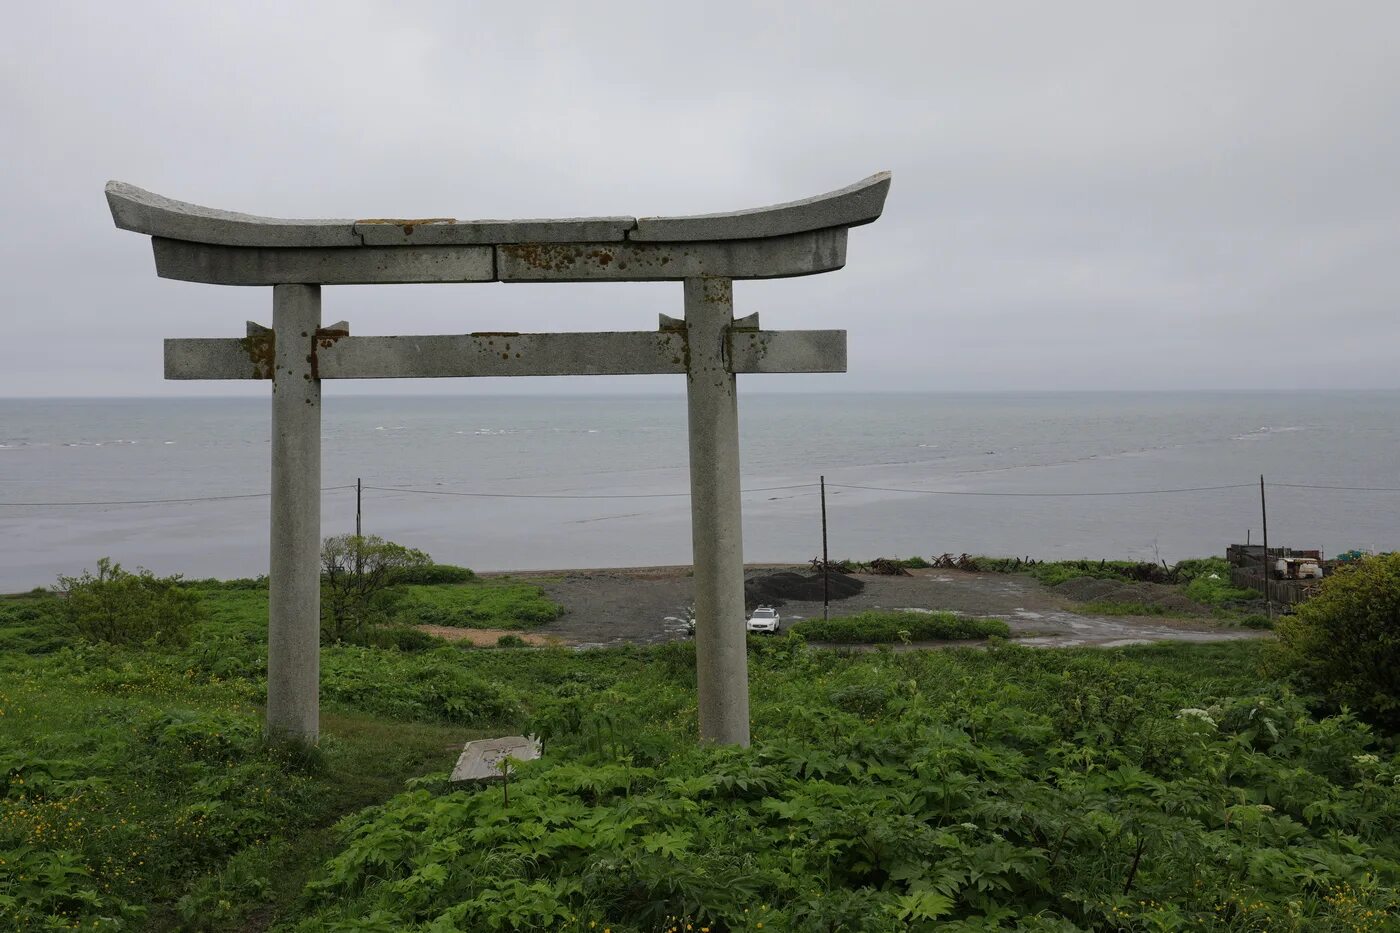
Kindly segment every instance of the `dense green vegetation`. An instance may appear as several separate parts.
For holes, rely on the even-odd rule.
[[[1326,578],[1318,595],[1300,605],[1294,615],[1281,618],[1276,626],[1279,636],[1278,667],[1294,675],[1305,688],[1321,694],[1337,705],[1346,705],[1393,730],[1400,730],[1400,552],[1359,560]]]
[[[1046,561],[1030,564],[1015,559],[979,557],[974,559],[979,570],[997,572],[1024,572],[1045,585],[1053,587],[1084,579],[1114,581],[1129,585],[1120,596],[1108,598],[1090,598],[1080,604],[1080,611],[1100,615],[1165,615],[1207,613],[1223,621],[1251,628],[1269,628],[1268,618],[1259,613],[1260,594],[1252,590],[1234,587],[1230,581],[1230,567],[1226,559],[1214,557],[1183,560],[1172,566],[1132,561],[1086,560]],[[1191,602],[1177,605],[1154,603],[1155,593],[1176,592]],[[1132,584],[1157,584],[1169,586],[1170,590],[1154,590],[1149,587],[1130,588]]]
[[[1057,930],[1384,931],[1400,923],[1400,761],[1392,738],[1259,672],[1271,646],[1251,643],[1044,652],[995,643],[985,650],[842,653],[811,648],[798,636],[751,640],[752,749],[697,747],[693,646],[600,650],[324,647],[324,739],[314,753],[294,753],[261,741],[257,710],[264,693],[266,594],[259,581],[191,584],[203,613],[187,646],[93,644],[72,627],[62,599],[39,593],[0,602],[0,929],[426,930],[731,931]],[[519,731],[541,735],[546,757],[518,767],[508,786],[452,788],[444,779],[462,740]]]
[[[980,639],[995,636],[1007,637],[1010,633],[1009,627],[1001,620],[964,617],[950,612],[890,612],[869,611],[827,620],[815,619],[802,621],[792,626],[790,630],[812,641],[828,643],[885,643],[942,640]]]
[[[179,577],[157,577],[148,570],[128,571],[105,557],[97,561],[97,573],[85,570],[75,577],[60,576],[58,585],[68,594],[62,605],[62,612],[69,629],[90,641],[118,644],[139,644],[149,642],[165,645],[181,645],[188,642],[190,632],[200,615],[198,597],[179,584]]]
[[[1157,605],[1139,602],[1114,601],[1102,600],[1092,600],[1078,604],[1078,611],[1091,615],[1114,616],[1136,616],[1165,615],[1169,611],[1164,607]]]
[[[392,609],[394,620],[408,624],[428,624],[448,626],[517,629],[529,628],[557,619],[564,609],[547,598],[539,587],[505,579],[482,580],[473,585],[443,584],[416,586],[407,589],[402,599]]]

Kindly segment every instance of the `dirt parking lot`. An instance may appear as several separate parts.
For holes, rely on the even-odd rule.
[[[1094,616],[1075,611],[1075,603],[1026,575],[924,569],[905,577],[854,575],[865,584],[862,592],[831,604],[833,617],[871,609],[949,610],[968,615],[1004,619],[1020,643],[1041,646],[1119,646],[1164,640],[1211,641],[1262,637],[1268,634],[1216,625],[1209,618],[1154,616],[1146,617]],[[604,646],[629,642],[646,644],[684,638],[684,615],[692,600],[692,583],[688,566],[496,574],[538,584],[567,611],[560,619],[534,630],[536,634],[578,646]],[[779,609],[786,624],[822,615],[821,601],[786,601]],[[765,566],[747,568],[748,577],[808,568]]]

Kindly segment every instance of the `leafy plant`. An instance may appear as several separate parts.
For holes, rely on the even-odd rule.
[[[1354,561],[1323,580],[1317,595],[1301,604],[1293,615],[1279,618],[1274,626],[1278,637],[1277,660],[1282,669],[1296,676],[1306,688],[1316,692],[1335,704],[1348,706],[1389,729],[1400,729],[1400,573],[1400,553]]]
[[[428,563],[422,566],[410,567],[402,570],[398,578],[400,583],[420,585],[468,583],[477,579],[475,573],[468,568],[445,564]]]
[[[563,613],[563,608],[548,598],[542,589],[532,584],[510,582],[485,581],[470,584],[415,586],[405,592],[393,609],[395,619],[405,624],[426,624],[456,627],[481,627],[515,629],[532,627],[552,621]]]
[[[950,613],[869,612],[827,620],[812,619],[796,623],[790,630],[812,641],[836,643],[886,643],[933,640],[954,640],[986,638],[992,636],[1009,637],[1009,627],[1001,620],[970,618]]]
[[[79,576],[59,576],[57,589],[66,595],[63,605],[64,616],[73,629],[84,639],[122,645],[150,643],[165,646],[178,646],[188,643],[190,631],[201,615],[198,595],[182,587],[179,576],[158,577],[143,568],[132,574],[106,557],[98,559],[96,575],[85,568]]]
[[[426,553],[387,541],[377,536],[340,535],[325,539],[321,550],[323,635],[331,643],[347,640],[363,633],[367,627],[383,616],[374,612],[374,603],[403,581],[405,574],[431,566],[430,558]]]

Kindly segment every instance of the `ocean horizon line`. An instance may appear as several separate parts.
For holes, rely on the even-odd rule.
[[[983,389],[879,389],[821,390],[744,389],[743,397],[842,397],[935,396],[958,397],[1209,395],[1263,395],[1300,394],[1313,395],[1400,394],[1398,387],[1379,388],[1349,387],[1313,388],[1283,387],[1218,388],[1202,387],[1185,388],[1089,389],[1037,388]],[[685,391],[604,391],[585,392],[355,392],[330,394],[333,399],[364,398],[380,399],[507,398],[532,399],[559,398],[679,398],[685,398]],[[0,395],[0,402],[119,401],[235,401],[260,399],[265,396],[251,393],[214,394]]]

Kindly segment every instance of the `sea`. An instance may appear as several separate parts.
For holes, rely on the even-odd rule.
[[[827,543],[833,559],[972,553],[1053,559],[1109,557],[1156,561],[1223,553],[1229,543],[1261,540],[1265,506],[1270,544],[1337,551],[1395,549],[1400,536],[1400,392],[1224,392],[784,394],[744,393],[740,398],[745,561],[802,563],[822,553],[822,479],[826,485]],[[328,396],[323,404],[323,533],[354,532],[358,493],[363,532],[425,550],[437,561],[493,571],[688,564],[691,554],[685,395],[576,395]],[[268,398],[0,399],[0,592],[46,586],[107,556],[124,565],[192,577],[242,577],[267,573],[270,408]]]

